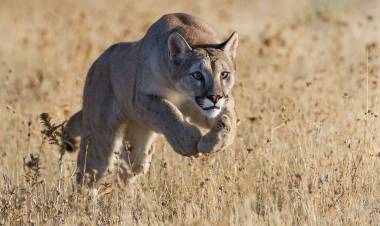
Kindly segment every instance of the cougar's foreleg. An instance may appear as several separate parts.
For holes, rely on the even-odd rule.
[[[135,108],[141,122],[147,126],[152,128],[156,131],[162,133],[175,151],[180,154],[186,156],[190,156],[197,153],[197,145],[201,137],[201,133],[199,129],[190,123],[186,122],[182,114],[174,104],[163,98],[157,96],[147,95],[141,95],[137,97],[137,102]]]

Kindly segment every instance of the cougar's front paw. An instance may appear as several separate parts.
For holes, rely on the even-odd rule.
[[[217,121],[213,127],[212,126],[211,131],[218,132],[226,133],[230,132],[232,127],[232,123],[230,119],[227,115],[222,115]]]
[[[203,136],[200,140],[197,146],[198,151],[201,153],[209,153],[217,150],[221,147],[220,142],[220,138],[217,133],[210,131],[210,132]]]
[[[187,126],[180,130],[175,134],[173,136],[171,140],[172,140],[172,145],[176,152],[180,153],[181,155],[188,156],[192,156],[197,154],[198,153],[197,149],[197,145],[202,135],[199,129],[193,126]]]
[[[198,151],[204,153],[208,153],[216,151],[223,149],[226,145],[227,144],[226,139],[227,139],[232,127],[231,121],[229,117],[225,115],[222,115],[208,133],[203,136],[200,140],[197,146]]]

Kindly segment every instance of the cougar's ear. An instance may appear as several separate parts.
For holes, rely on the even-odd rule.
[[[168,44],[169,56],[170,60],[176,63],[177,61],[181,59],[178,58],[179,54],[187,53],[188,52],[192,50],[192,49],[190,46],[184,38],[184,37],[177,32],[173,32],[169,37],[168,40]]]
[[[238,34],[235,32],[234,31],[226,41],[222,43],[220,48],[229,56],[233,59],[237,58],[236,57],[236,54],[238,45],[239,37],[238,39]]]

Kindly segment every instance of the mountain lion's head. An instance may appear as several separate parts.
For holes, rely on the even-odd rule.
[[[168,39],[168,47],[170,71],[172,80],[176,89],[184,95],[191,101],[197,104],[204,115],[210,118],[216,117],[221,111],[225,102],[229,95],[234,84],[235,78],[235,60],[238,43],[238,36],[235,32],[224,42],[220,44],[190,46],[186,40],[177,32],[173,32]]]

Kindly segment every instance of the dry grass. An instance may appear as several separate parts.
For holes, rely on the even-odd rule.
[[[82,1],[2,0],[0,11],[0,224],[59,224],[199,225],[380,225],[380,179],[379,130],[380,16],[380,2],[376,0],[356,1],[273,1],[165,1]],[[241,123],[236,143],[230,150],[207,158],[193,159],[179,157],[161,138],[150,172],[128,188],[123,188],[114,183],[100,184],[100,197],[96,202],[84,194],[75,193],[75,155],[64,155],[62,161],[56,147],[43,140],[38,116],[42,112],[49,112],[57,124],[80,108],[83,82],[90,63],[108,46],[115,42],[140,38],[151,23],[165,12],[185,11],[198,16],[212,24],[220,34],[226,36],[235,28],[241,36],[238,58],[238,79],[235,91]]]

